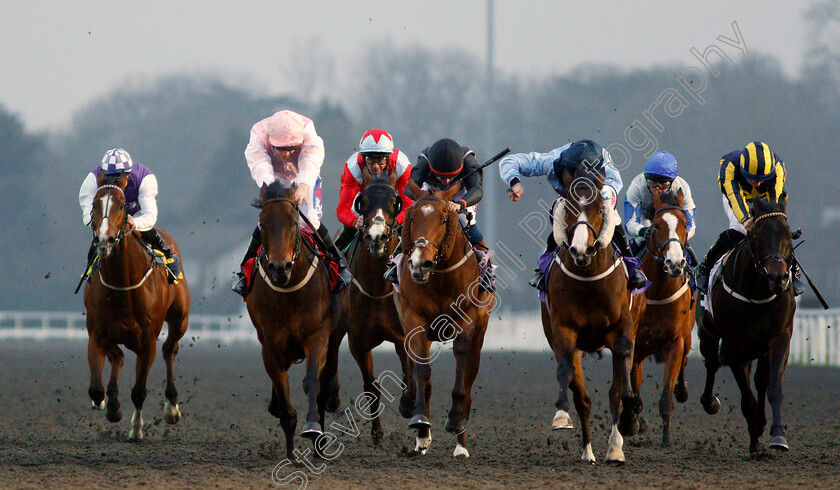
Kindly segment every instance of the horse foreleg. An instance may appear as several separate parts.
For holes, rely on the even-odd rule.
[[[363,380],[363,389],[366,397],[370,397],[370,404],[367,409],[367,413],[372,414],[371,434],[374,445],[380,445],[384,433],[379,416],[380,410],[380,391],[374,384],[375,378],[371,351],[358,344],[362,343],[351,337],[349,342],[351,353],[360,369]]]
[[[91,334],[88,344],[88,360],[90,372],[90,383],[88,392],[91,400],[93,409],[101,410],[105,408],[105,389],[102,384],[101,375],[105,360],[105,350],[100,340],[95,336]]]
[[[661,447],[666,448],[671,446],[670,437],[671,421],[673,414],[673,394],[677,379],[681,372],[683,358],[684,358],[682,340],[672,343],[666,354],[665,367],[663,377],[663,388],[659,403],[659,412],[662,419],[663,427]]]
[[[467,332],[462,332],[453,340],[453,348],[456,364],[456,369],[453,389],[451,393],[452,399],[452,405],[445,423],[445,430],[450,433],[459,434],[463,433],[466,429],[466,421],[467,417],[463,406],[466,396],[464,375],[465,377],[465,359],[470,350],[470,340]]]
[[[135,383],[131,391],[131,398],[135,408],[134,412],[131,419],[131,427],[128,437],[131,440],[142,440],[143,436],[143,429],[142,409],[146,396],[146,385],[149,372],[156,355],[156,340],[151,340],[142,346],[140,350],[137,354],[136,369],[136,378]]]
[[[118,397],[118,384],[119,374],[124,362],[124,352],[115,344],[108,350],[108,359],[111,365],[111,374],[106,392],[107,396],[107,402],[106,419],[111,422],[117,422],[121,420],[122,414]]]
[[[618,420],[617,426],[621,434],[627,437],[635,435],[639,428],[638,416],[641,409],[641,400],[634,391],[630,377],[631,367],[634,350],[634,339],[622,332],[611,345],[613,368],[613,376],[612,387],[610,391],[610,403],[615,412],[613,413],[614,421]]]
[[[767,395],[771,406],[772,416],[770,448],[785,451],[789,449],[787,442],[784,435],[784,426],[781,419],[781,411],[783,400],[783,392],[782,383],[787,364],[789,353],[790,337],[779,339],[775,339],[770,343],[769,354],[769,385]]]
[[[406,351],[414,363],[413,370],[413,377],[416,390],[413,415],[409,422],[409,427],[417,429],[415,452],[421,454],[426,454],[431,441],[429,411],[429,404],[431,393],[431,372],[430,343],[427,339],[426,331],[419,325],[423,325],[420,319],[414,315],[406,315],[406,325],[418,325],[406,338]]]
[[[554,341],[552,346],[557,365],[556,376],[559,387],[558,397],[555,404],[556,412],[552,421],[551,430],[573,429],[569,412],[570,406],[568,392],[570,384],[573,378],[575,369],[573,359],[577,337],[577,333],[570,329],[564,329],[557,325],[552,325],[552,331],[557,334],[552,337]]]
[[[328,394],[325,410],[332,413],[337,412],[341,405],[340,385],[337,373],[338,360],[340,345],[346,333],[345,329],[337,328],[331,334],[329,338],[329,343],[327,352],[326,363],[329,375]]]
[[[595,463],[595,459],[591,444],[590,427],[591,398],[585,386],[581,360],[583,352],[578,350],[573,356],[574,374],[570,386],[573,393],[573,400],[581,422],[582,442],[583,452],[580,459],[591,463]]]
[[[741,393],[741,406],[742,412],[747,422],[750,438],[750,445],[749,450],[751,453],[759,451],[759,444],[760,432],[764,429],[759,427],[757,413],[757,401],[751,389],[749,377],[749,367],[750,363],[737,363],[733,361],[729,365]]]
[[[163,417],[166,423],[171,424],[175,424],[180,420],[181,414],[178,404],[178,392],[175,386],[174,375],[174,360],[179,351],[179,341],[186,332],[188,322],[186,317],[182,317],[178,321],[167,319],[168,329],[168,333],[165,341],[162,346],[162,353],[166,368],[166,381],[165,396],[167,400],[164,406]]]
[[[641,402],[641,386],[643,382],[644,370],[644,358],[635,357],[637,353],[634,356],[631,372],[631,383],[633,392],[637,395]],[[641,414],[639,417],[639,432],[642,433],[646,432],[648,428],[647,422]],[[642,406],[640,401],[640,408]]]
[[[463,429],[457,435],[457,440],[456,447],[453,453],[453,457],[469,457],[470,455],[467,449],[467,442],[466,423],[469,419],[472,401],[472,387],[477,376],[480,366],[480,358],[487,321],[480,319],[467,346],[468,350],[464,358],[463,380],[464,396],[461,406],[461,411],[464,417],[463,422]],[[453,410],[455,400],[453,390]],[[466,337],[465,332],[461,335]]]
[[[687,363],[687,356],[691,349],[691,331],[690,328],[683,343],[683,353],[677,380],[674,390],[674,395],[677,402],[684,403],[688,400],[688,392],[687,383],[685,379],[685,370]]]
[[[413,369],[413,363],[407,354],[403,342],[399,341],[394,344],[396,352],[400,361],[403,374],[403,381],[406,386],[401,395],[399,409],[401,415],[405,418],[411,418],[413,410],[413,405],[416,395],[416,387],[412,373]]]
[[[324,327],[315,338],[310,339],[310,344],[304,346],[307,366],[303,383],[309,386],[308,395],[308,409],[305,423],[301,432],[302,437],[314,440],[323,433],[324,414],[328,390],[322,389],[322,375],[330,373],[324,373],[329,340],[324,332],[329,332]],[[324,386],[328,383],[330,379],[323,379]]]
[[[698,335],[700,342],[700,352],[704,359],[704,363],[706,370],[706,377],[704,390],[700,398],[700,402],[708,414],[716,414],[720,408],[720,401],[713,393],[716,374],[721,365],[720,350],[720,339],[712,336],[706,333],[703,328],[698,328]]]

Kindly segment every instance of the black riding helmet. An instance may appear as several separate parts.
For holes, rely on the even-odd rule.
[[[580,140],[573,143],[565,150],[560,155],[553,163],[555,174],[558,178],[562,178],[562,170],[567,169],[573,171],[578,168],[581,164],[586,164],[591,170],[598,171],[602,168],[604,153],[603,147],[596,143],[590,140]]]
[[[430,148],[427,156],[430,168],[434,174],[443,177],[452,177],[458,175],[464,167],[463,150],[459,144],[448,138],[437,140]]]

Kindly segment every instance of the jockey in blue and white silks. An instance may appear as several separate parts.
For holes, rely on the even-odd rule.
[[[651,220],[647,217],[653,216],[653,192],[662,193],[669,192],[676,194],[681,190],[684,196],[682,207],[685,213],[686,221],[687,240],[694,236],[696,229],[696,209],[688,183],[682,178],[677,175],[678,166],[675,158],[672,154],[665,152],[657,152],[647,160],[644,171],[633,179],[628,187],[624,202],[624,209],[625,227],[635,252],[639,250],[644,244],[650,233]]]
[[[605,177],[601,190],[601,198],[615,211],[617,196],[623,185],[620,174],[613,164],[608,151],[591,140],[581,140],[563,146],[546,153],[531,152],[506,155],[500,162],[500,177],[510,186],[509,195],[512,201],[518,201],[525,192],[520,177],[540,176],[546,175],[550,184],[561,196],[566,193],[562,181],[562,172],[567,169],[572,170],[584,163],[604,171]],[[625,257],[632,257],[619,219],[613,238],[613,242]],[[643,287],[646,283],[646,278],[639,268],[634,268],[627,286],[634,290]],[[539,288],[542,282],[542,272],[538,269],[529,284]],[[552,233],[548,235],[546,252],[554,251],[557,247]]]

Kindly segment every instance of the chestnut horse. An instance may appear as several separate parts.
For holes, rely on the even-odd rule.
[[[591,446],[589,424],[591,401],[585,386],[581,360],[583,352],[596,352],[607,346],[612,353],[613,377],[609,394],[612,428],[605,460],[612,463],[624,463],[623,437],[637,433],[640,401],[632,389],[630,375],[637,325],[646,308],[643,294],[633,295],[627,288],[627,280],[622,259],[616,256],[611,240],[619,218],[615,211],[601,199],[600,190],[603,180],[589,173],[582,166],[575,171],[573,183],[569,172],[563,172],[569,196],[554,208],[553,231],[556,243],[561,244],[547,279],[548,307],[543,303],[541,309],[543,328],[557,363],[557,378],[560,386],[552,430],[573,428],[569,411],[568,388],[573,391],[575,407],[580,417],[582,428],[582,459],[588,462],[596,461]]]
[[[670,431],[673,412],[673,395],[681,403],[685,402],[688,396],[684,373],[688,354],[691,348],[691,333],[694,325],[696,301],[688,281],[690,271],[685,256],[687,236],[687,222],[683,207],[683,194],[681,189],[676,196],[671,193],[653,195],[652,230],[642,257],[642,268],[652,284],[646,292],[647,309],[639,324],[635,343],[632,376],[634,392],[640,397],[644,371],[643,361],[653,354],[658,362],[665,362],[662,394],[659,401],[659,410],[663,425],[661,447],[670,447]],[[644,418],[641,425],[645,426]]]
[[[128,436],[130,440],[141,440],[143,436],[142,409],[146,395],[147,376],[155,358],[157,341],[164,321],[168,323],[168,334],[162,348],[166,369],[165,405],[162,416],[167,423],[176,424],[181,417],[174,380],[173,363],[179,349],[178,342],[187,331],[191,297],[184,277],[175,284],[168,284],[166,265],[156,263],[153,257],[141,241],[139,233],[130,227],[124,190],[127,180],[120,181],[100,174],[97,179],[98,188],[94,196],[91,222],[94,233],[94,240],[100,259],[100,268],[92,276],[84,291],[87,330],[89,335],[88,360],[91,375],[89,393],[94,409],[106,408],[106,419],[117,423],[122,417],[118,395],[118,377],[125,358],[119,343],[137,354],[135,383],[131,391],[131,399],[135,407]],[[106,355],[111,365],[111,374],[107,387],[107,405],[101,377]],[[174,253],[180,258],[179,246],[168,233],[158,227],[159,232]]]
[[[778,204],[756,199],[750,205],[753,227],[743,242],[724,258],[722,279],[710,288],[711,312],[704,308],[698,309],[698,330],[701,353],[704,357],[707,375],[701,402],[707,413],[714,414],[721,408],[718,398],[712,394],[716,373],[721,364],[729,365],[742,395],[741,408],[748,425],[751,453],[760,451],[759,441],[766,427],[765,395],[770,402],[772,413],[770,448],[784,451],[789,450],[781,420],[782,396],[782,382],[787,364],[795,305],[791,274],[792,260],[792,238],[786,215],[786,196],[783,194]],[[754,359],[758,361],[754,377],[755,386],[758,394],[757,401],[750,385],[749,376]]]
[[[287,457],[292,460],[297,416],[290,399],[288,371],[292,364],[306,358],[306,372],[302,385],[308,396],[308,411],[301,435],[314,440],[323,433],[326,398],[329,394],[328,384],[334,375],[327,362],[328,342],[332,327],[330,286],[327,271],[319,265],[321,258],[310,247],[308,240],[302,236],[299,220],[299,209],[294,200],[296,185],[283,181],[277,181],[261,187],[259,200],[252,205],[260,209],[259,219],[263,244],[255,262],[256,273],[253,286],[245,299],[248,312],[262,347],[262,356],[265,369],[272,382],[272,396],[268,408],[271,414],[279,418],[286,440]]]
[[[495,295],[481,290],[479,278],[479,261],[465,234],[459,227],[457,214],[446,205],[461,186],[456,185],[444,192],[433,189],[428,193],[412,185],[412,190],[417,199],[405,214],[402,236],[403,260],[399,268],[401,290],[399,295],[407,353],[414,363],[413,374],[416,393],[413,414],[408,426],[417,430],[415,453],[425,454],[431,444],[431,428],[429,405],[431,394],[431,364],[440,352],[430,357],[431,342],[442,342],[453,340],[453,349],[456,361],[455,383],[452,392],[452,403],[444,429],[457,435],[453,457],[470,457],[466,445],[466,423],[470,415],[472,386],[479,370],[480,354]]]
[[[403,371],[403,387],[414,387],[411,378],[412,364],[405,351],[404,342],[405,338],[393,297],[394,291],[392,284],[383,278],[389,256],[396,248],[399,241],[397,217],[401,211],[402,201],[394,186],[397,176],[395,172],[390,178],[382,174],[372,178],[365,167],[363,174],[365,190],[356,203],[356,210],[364,219],[364,225],[348,254],[353,281],[345,295],[342,305],[342,312],[337,329],[339,336],[333,335],[339,345],[343,336],[347,332],[350,351],[362,372],[364,391],[371,403],[366,410],[372,415],[371,434],[375,445],[382,443],[383,431],[380,419],[380,396],[383,392],[388,400],[394,399],[381,384],[385,378],[377,379],[374,374],[371,350],[386,341],[393,343]],[[400,403],[400,413],[407,418],[411,417],[415,391],[404,388]],[[335,382],[331,388],[336,389]]]

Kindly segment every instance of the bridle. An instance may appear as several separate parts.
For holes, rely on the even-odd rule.
[[[114,246],[118,244],[126,234],[127,216],[128,216],[127,207],[124,191],[117,185],[108,184],[97,187],[97,195],[100,189],[116,189],[123,197],[123,204],[120,206],[123,211],[123,219],[122,223],[118,229],[115,239]],[[109,225],[109,229],[116,229],[111,219],[103,213],[103,218],[95,225],[100,225],[103,221],[108,220]],[[98,246],[99,240],[97,233],[98,226],[92,226],[93,238],[94,244]],[[107,194],[109,201],[111,198],[110,191]]]
[[[295,262],[299,255],[301,239],[301,234],[299,220],[295,220],[295,225],[296,229],[295,234],[295,242],[294,251],[292,259],[292,262]],[[282,197],[268,199],[260,204],[261,208],[270,203],[277,202],[284,202],[290,204],[295,210],[299,216],[299,208],[296,202],[288,198]],[[259,259],[261,261],[266,256],[265,247],[262,247]]]
[[[655,233],[651,232],[648,242],[648,247],[645,249],[647,253],[656,259],[659,263],[664,263],[665,259],[664,249],[672,242],[676,243],[681,247],[683,258],[685,255],[686,244],[678,238],[668,238],[667,240],[660,244]],[[670,210],[677,210],[685,215],[685,211],[681,206],[669,205],[656,210],[653,216],[654,219],[660,213]],[[652,226],[652,230],[657,229],[657,225],[653,222]]]
[[[777,253],[767,255],[760,259],[758,257],[755,251],[755,246],[757,238],[754,232],[750,231],[748,235],[747,245],[750,251],[755,267],[762,276],[766,276],[768,272],[765,264],[769,261],[778,261],[783,263],[786,269],[790,269],[790,257]],[[771,212],[754,218],[753,223],[755,225],[760,221],[772,217],[780,217],[787,220],[787,215],[783,212]]]
[[[437,244],[421,236],[409,244],[409,250],[419,247],[420,248],[428,248],[433,247],[435,254],[432,267],[434,268],[442,257],[440,251],[443,241],[446,237],[445,235],[440,244]],[[448,204],[442,199],[435,196],[423,196],[416,200],[415,203],[425,200],[443,203],[445,207]],[[447,217],[444,218],[443,224],[444,228],[447,226],[449,218],[447,213]],[[413,218],[411,213],[407,213],[405,218],[412,222]]]
[[[366,190],[376,187],[383,187],[389,189],[396,197],[394,209],[377,208],[386,212],[391,219],[391,225],[388,224],[384,217],[380,216],[374,216],[369,223],[366,224],[364,230],[366,235],[372,226],[379,224],[388,229],[388,233],[384,236],[388,239],[384,242],[389,243],[397,232],[397,228],[396,217],[400,212],[402,208],[402,200],[397,190],[392,186],[383,182],[373,182],[366,187]],[[368,210],[364,209],[356,209],[362,215],[366,214]]]

